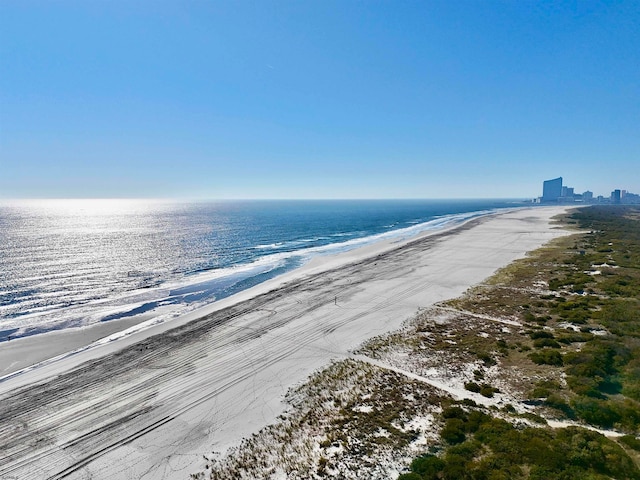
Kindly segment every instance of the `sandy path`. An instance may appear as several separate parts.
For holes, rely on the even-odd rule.
[[[57,376],[43,379],[33,371],[0,384],[0,478],[83,478],[162,479],[185,478],[204,467],[203,455],[225,449],[272,421],[287,407],[281,401],[287,389],[333,358],[345,358],[349,350],[371,336],[396,328],[420,308],[457,295],[508,263],[564,232],[550,227],[549,218],[563,209],[538,207],[488,217],[442,235],[424,238],[386,253],[288,283],[279,288],[129,346],[113,354],[91,360]]]

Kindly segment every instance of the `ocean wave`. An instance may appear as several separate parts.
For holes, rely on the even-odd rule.
[[[266,244],[262,244],[250,247],[252,249],[259,250],[274,249],[279,248],[285,245],[286,242],[275,242],[277,243]]]
[[[160,262],[150,269],[146,263],[130,263],[111,277],[99,276],[101,270],[94,265],[83,266],[81,261],[72,256],[74,268],[62,272],[52,271],[45,277],[35,273],[48,263],[43,259],[22,280],[31,286],[32,290],[2,286],[2,295],[9,300],[7,305],[0,305],[0,329],[11,332],[11,338],[142,315],[155,317],[155,322],[161,322],[225,297],[304,264],[314,257],[342,252],[384,240],[399,241],[427,231],[440,229],[495,210],[479,210],[447,215],[433,216],[427,221],[414,220],[385,223],[378,228],[391,229],[371,234],[365,229],[337,232],[306,236],[290,240],[258,243],[241,247],[239,243],[231,244],[226,249],[242,260],[235,264],[217,267],[206,262],[206,256],[199,257],[197,262],[185,257],[191,264],[182,265],[183,257],[175,255],[174,262],[163,270]],[[56,258],[48,260],[60,264],[63,260]],[[77,275],[76,266],[83,271],[82,275]]]

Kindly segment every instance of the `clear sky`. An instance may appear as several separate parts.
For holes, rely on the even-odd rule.
[[[614,187],[640,193],[640,2],[552,1],[327,1],[138,1],[102,0],[55,1],[3,0],[0,4],[0,197],[378,198],[529,197],[541,195],[542,181],[559,175],[578,192],[588,189],[607,196]]]

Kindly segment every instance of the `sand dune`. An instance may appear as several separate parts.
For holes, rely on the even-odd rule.
[[[520,256],[565,232],[551,227],[550,218],[565,208],[547,207],[514,210],[477,219],[443,233],[429,235],[398,245],[386,244],[316,261],[306,269],[255,288],[190,317],[103,348],[85,352],[0,382],[0,478],[110,478],[162,479],[185,478],[204,467],[203,456],[212,451],[222,451],[274,420],[286,407],[282,400],[286,390],[332,359],[347,357],[349,351],[367,338],[396,328],[419,309],[458,295]]]

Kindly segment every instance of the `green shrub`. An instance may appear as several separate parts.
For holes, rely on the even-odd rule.
[[[640,401],[640,352],[634,354],[634,361],[625,370],[623,378],[622,394],[637,401]]]
[[[458,455],[448,455],[446,459],[446,463],[442,471],[442,480],[456,480],[468,478],[468,470],[465,459]]]
[[[457,406],[451,406],[444,409],[442,413],[442,417],[446,419],[451,418],[467,419],[467,414],[461,407]]]
[[[447,447],[440,457],[429,455],[414,460],[410,469],[421,478],[431,480],[462,479],[508,479],[523,478],[543,480],[553,479],[570,480],[603,480],[612,478],[634,480],[640,480],[640,470],[621,446],[599,433],[576,427],[554,429],[534,427],[518,428],[504,420],[493,417],[475,410],[466,413],[466,419],[448,418],[446,428],[456,429],[459,433],[466,431],[468,439]],[[639,440],[630,435],[619,440],[626,445],[638,447]],[[459,412],[453,411],[449,413],[459,416]],[[401,477],[401,479],[417,477]]]
[[[609,403],[603,400],[583,396],[577,398],[572,401],[572,406],[577,416],[582,419],[591,424],[605,428],[612,428],[621,418],[618,412],[613,409]]]
[[[564,285],[562,281],[557,278],[553,278],[548,281],[549,286],[549,289],[553,291],[557,291],[560,287]]]
[[[477,352],[477,357],[482,361],[483,361],[484,365],[488,367],[495,365],[496,363],[495,359],[489,354],[485,352],[479,352],[478,354]]]
[[[529,420],[532,422],[545,425],[547,424],[547,420],[540,416],[536,414],[528,412],[519,415],[519,417]]]
[[[459,444],[451,446],[447,451],[447,455],[455,455],[459,456],[463,458],[467,461],[472,461],[482,449],[482,443],[476,440],[468,440]]]
[[[436,456],[432,455],[428,455],[419,457],[413,460],[411,464],[411,471],[419,475],[426,480],[436,479],[438,473],[442,471],[445,465],[444,461]]]
[[[555,366],[563,366],[563,358],[561,354],[556,350],[548,349],[544,349],[539,351],[533,352],[529,354],[529,358],[536,364],[543,364]]]
[[[550,380],[542,380],[537,382],[535,386],[529,394],[528,397],[531,398],[540,398],[547,397],[557,390],[561,388],[560,384],[556,381]]]
[[[536,330],[530,334],[530,338],[534,340],[541,339],[553,339],[554,335],[551,333],[547,331],[541,330]]]
[[[594,339],[593,335],[589,333],[577,332],[572,332],[570,333],[563,334],[557,338],[557,341],[565,344],[576,343],[583,343]]]
[[[571,419],[576,419],[576,414],[567,402],[559,395],[555,393],[551,393],[544,402],[546,406],[553,408],[563,413],[567,417]]]
[[[550,338],[542,338],[534,340],[533,344],[535,348],[542,348],[546,347],[555,348],[560,348],[560,344],[555,340]]]
[[[499,391],[500,390],[487,384],[483,384],[480,391],[480,394],[488,398],[492,398],[494,395],[494,393],[498,393]]]
[[[587,343],[581,351],[568,353],[565,357],[565,362],[567,366],[566,372],[568,376],[567,381],[572,390],[579,394],[604,399],[603,394],[612,394],[619,393],[623,387],[620,381],[621,368],[625,366],[632,357],[630,350],[619,343],[609,340],[596,339]]]
[[[632,435],[626,435],[619,438],[620,442],[633,449],[633,450],[640,451],[640,439],[639,439]]]
[[[476,393],[480,393],[482,387],[478,384],[474,382],[468,382],[464,384],[465,389],[472,392]]]
[[[528,398],[533,399],[540,398],[544,398],[548,397],[551,393],[551,389],[541,386],[536,386],[529,392],[528,397]]]
[[[398,477],[398,480],[423,480],[422,476],[416,473],[412,472],[408,473],[402,474]]]
[[[464,421],[458,418],[448,418],[440,434],[442,439],[446,442],[450,444],[457,444],[463,442],[466,438],[464,426]]]

